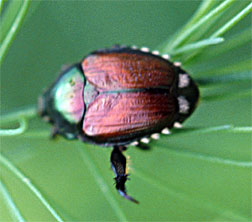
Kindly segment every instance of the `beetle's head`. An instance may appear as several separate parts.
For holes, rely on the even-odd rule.
[[[85,107],[83,98],[84,82],[84,76],[79,64],[76,64],[64,70],[58,78],[54,82],[38,99],[38,114],[47,122],[53,124],[54,129],[56,129],[58,134],[60,134],[69,139],[77,138],[79,132],[81,129],[82,120]]]

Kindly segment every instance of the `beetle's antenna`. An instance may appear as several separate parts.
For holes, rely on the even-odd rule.
[[[116,188],[120,194],[122,196],[126,199],[127,199],[135,203],[139,203],[138,201],[131,197],[132,196],[127,195],[126,191],[125,184],[128,178],[128,176],[126,173],[126,159],[124,155],[121,153],[127,148],[124,146],[114,146],[114,148],[111,154],[111,166],[114,172],[116,177],[114,178],[116,182]]]

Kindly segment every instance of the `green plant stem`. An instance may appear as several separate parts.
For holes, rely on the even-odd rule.
[[[25,222],[25,220],[18,209],[6,187],[0,179],[0,191],[3,195],[3,196],[5,203],[11,214],[13,221]]]
[[[15,19],[12,24],[9,28],[8,31],[3,40],[1,43],[0,50],[0,66],[2,62],[5,55],[15,36],[23,21],[25,16],[26,15],[30,4],[30,0],[24,0],[24,1],[18,13],[17,14]]]
[[[49,211],[54,217],[57,220],[55,221],[63,222],[63,220],[61,218],[51,206],[48,202],[43,196],[40,192],[31,182],[27,177],[23,175],[23,173],[19,170],[5,157],[0,153],[0,163],[2,164],[8,169],[23,183],[28,187],[41,202]]]

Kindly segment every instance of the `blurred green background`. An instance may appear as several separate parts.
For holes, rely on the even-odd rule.
[[[131,179],[127,184],[128,193],[141,202],[138,206],[121,198],[114,189],[113,176],[109,161],[111,149],[85,144],[78,141],[69,141],[59,138],[53,142],[49,138],[50,126],[37,117],[29,121],[29,131],[20,136],[1,138],[1,152],[6,157],[27,176],[64,220],[87,221],[116,221],[120,220],[139,221],[251,221],[251,135],[222,132],[196,135],[187,134],[164,136],[158,141],[151,142],[151,151],[143,151],[130,146],[128,151]],[[6,114],[26,106],[35,104],[42,91],[55,80],[63,64],[71,64],[81,60],[90,51],[118,44],[147,46],[153,49],[172,35],[190,18],[201,2],[199,1],[54,1],[32,2],[24,22],[9,50],[1,67],[1,114]],[[185,127],[206,126],[216,126],[230,124],[237,126],[251,126],[251,93],[250,96],[226,100],[203,101],[189,120],[185,122]],[[55,221],[55,219],[27,187],[7,169],[1,166],[1,178],[23,217],[29,221]],[[200,63],[188,67],[194,77],[218,74],[218,67],[226,68],[237,62],[251,58],[251,42],[220,57],[217,62],[213,61]],[[219,85],[217,89],[201,89],[202,96],[210,96],[222,92],[229,93],[242,88],[251,89],[251,82],[242,82],[225,86]],[[228,38],[234,34],[251,26],[251,13],[223,37]],[[0,221],[11,221],[11,216],[5,205],[1,193],[0,198]],[[31,134],[40,130],[41,134]],[[250,1],[243,1],[245,5]],[[217,46],[212,46],[210,50]]]

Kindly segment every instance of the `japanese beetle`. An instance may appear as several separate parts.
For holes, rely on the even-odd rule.
[[[74,65],[65,70],[52,85],[39,99],[39,112],[40,116],[53,125],[52,137],[59,134],[68,139],[79,139],[85,142],[96,144],[103,146],[112,146],[113,150],[111,154],[111,165],[115,174],[116,188],[123,197],[137,203],[137,201],[126,193],[125,184],[127,180],[126,167],[126,158],[122,153],[126,148],[130,144],[148,143],[150,137],[154,139],[158,139],[160,133],[169,134],[169,129],[180,124],[190,116],[196,107],[199,97],[199,91],[197,86],[188,74],[181,68],[179,63],[170,63],[168,55],[159,56],[157,51],[149,52],[147,48],[138,49],[134,48],[117,46],[107,49],[103,49],[93,52],[84,58],[81,62]]]

